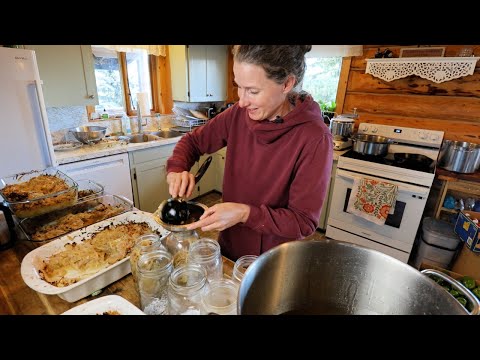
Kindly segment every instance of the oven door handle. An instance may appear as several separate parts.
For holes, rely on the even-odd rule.
[[[429,192],[428,188],[407,184],[395,181],[389,180],[385,180],[385,179],[373,176],[365,176],[355,175],[350,172],[337,168],[336,175],[344,178],[353,180],[357,178],[365,178],[393,184],[398,186],[398,191],[406,191],[421,195],[427,196]]]

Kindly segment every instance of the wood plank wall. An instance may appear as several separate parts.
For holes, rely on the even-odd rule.
[[[372,58],[379,47],[382,51],[387,47],[393,51],[394,57],[399,57],[400,48],[417,46],[377,45],[365,45],[363,56],[344,58],[337,96],[337,113],[352,113],[355,107],[359,116],[356,126],[362,122],[385,124],[445,131],[445,139],[466,141],[480,143],[480,61],[477,62],[474,74],[439,84],[414,76],[387,82],[369,74],[365,74],[366,64],[366,59]],[[462,47],[473,47],[475,56],[480,56],[480,45],[437,45],[446,47],[445,57],[456,56]]]

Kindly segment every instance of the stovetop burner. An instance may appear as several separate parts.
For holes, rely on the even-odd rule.
[[[393,153],[389,153],[384,157],[380,156],[368,155],[361,154],[356,152],[352,150],[350,150],[341,156],[353,159],[365,161],[372,162],[380,164],[413,170],[428,173],[435,173],[435,166],[436,162],[432,160],[431,165],[424,162],[418,161],[414,159],[408,159],[400,161],[396,160]]]

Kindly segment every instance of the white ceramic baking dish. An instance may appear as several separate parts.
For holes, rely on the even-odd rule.
[[[112,312],[119,315],[146,315],[141,310],[128,301],[122,297],[117,295],[108,295],[90,301],[77,306],[61,314],[64,315],[102,315],[104,314],[113,315]]]
[[[117,262],[87,278],[65,287],[57,287],[41,279],[39,271],[42,267],[43,260],[56,253],[62,251],[66,243],[78,243],[84,240],[90,239],[95,233],[99,232],[110,225],[119,225],[131,222],[138,223],[146,222],[152,229],[160,234],[162,238],[170,233],[156,222],[151,213],[144,212],[136,210],[124,213],[73,232],[35,249],[26,255],[21,264],[21,274],[24,281],[29,287],[38,292],[49,295],[57,295],[64,300],[70,302],[74,302],[91,294],[118,280],[131,272],[129,256]]]

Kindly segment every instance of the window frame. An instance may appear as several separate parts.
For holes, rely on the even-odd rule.
[[[152,55],[148,55],[148,64],[150,75],[150,86],[152,97],[152,107],[150,110],[150,114],[145,114],[141,116],[147,117],[152,116],[151,113],[165,113],[166,106],[165,102],[169,99],[162,99],[162,84],[169,82],[163,81],[161,79],[167,75],[166,71],[162,74],[159,58],[159,56]],[[128,74],[126,56],[126,52],[118,52],[117,55],[119,62],[119,68],[121,79],[124,108],[128,116],[136,116],[138,111],[131,106],[131,95],[128,82]],[[88,121],[98,121],[98,119],[91,119],[91,114],[95,112],[95,105],[86,106]]]

